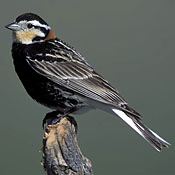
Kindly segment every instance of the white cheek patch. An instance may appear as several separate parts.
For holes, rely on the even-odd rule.
[[[45,34],[41,31],[39,30],[38,29],[36,33],[38,34],[35,36],[45,37]]]
[[[24,20],[19,22],[20,26],[24,29],[19,31],[14,32],[13,37],[13,38],[15,42],[19,42],[25,44],[29,44],[41,41],[43,41],[43,38],[47,35],[40,29],[42,28],[46,30],[50,30],[50,26],[46,25],[47,24],[42,24],[38,21],[37,20],[33,20],[29,21]],[[33,27],[29,29],[27,26],[29,23],[33,25],[35,27]],[[33,39],[37,37],[40,37],[38,41],[34,41]]]

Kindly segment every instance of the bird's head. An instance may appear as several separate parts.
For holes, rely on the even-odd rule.
[[[50,26],[41,18],[37,15],[32,13],[26,13],[22,15],[18,16],[14,22],[5,27],[13,31],[13,42],[15,42],[25,44],[31,44],[37,42],[42,42],[50,39],[54,39],[55,37],[55,36]]]

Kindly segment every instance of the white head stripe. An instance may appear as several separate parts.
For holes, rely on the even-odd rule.
[[[51,29],[49,28],[51,27],[45,24],[42,24],[38,21],[37,20],[33,20],[29,21],[23,20],[24,21],[20,21],[20,23],[27,23],[28,22],[35,26],[43,27],[47,30]]]
[[[31,20],[33,21],[28,21],[35,26],[38,26],[43,27],[47,30],[51,29],[50,28],[50,26],[47,26],[49,25],[39,23],[39,21],[35,20]]]

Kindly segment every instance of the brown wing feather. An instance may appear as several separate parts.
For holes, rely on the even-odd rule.
[[[126,102],[120,95],[117,90],[110,85],[105,79],[98,74],[88,65],[78,61],[68,61],[58,62],[56,61],[52,62],[41,60],[34,59],[36,60],[27,59],[31,67],[40,74],[46,77],[56,83],[60,85],[75,91],[76,92],[82,95],[87,97],[104,103],[109,104],[116,106],[122,110],[131,114],[135,116],[140,117],[140,115],[131,108],[128,107]]]

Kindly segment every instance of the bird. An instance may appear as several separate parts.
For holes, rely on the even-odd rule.
[[[168,147],[170,144],[149,128],[142,122],[142,116],[132,108],[128,104],[124,98],[120,95],[118,90],[114,87],[98,73],[94,69],[77,50],[62,40],[57,38],[51,27],[39,16],[33,13],[24,13],[16,18],[15,21],[5,26],[6,28],[11,30],[13,38],[12,47],[12,54],[15,70],[24,87],[29,95],[37,102],[53,110],[50,114],[59,114],[63,115],[74,114],[81,114],[87,112],[92,109],[100,109],[114,115],[119,117],[125,122],[149,143],[158,151],[160,152],[163,147]]]

